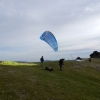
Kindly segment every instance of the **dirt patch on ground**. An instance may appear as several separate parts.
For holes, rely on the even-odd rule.
[[[0,70],[2,70],[2,67],[0,67]]]
[[[96,65],[91,66],[96,69],[100,70],[100,65],[98,64]]]

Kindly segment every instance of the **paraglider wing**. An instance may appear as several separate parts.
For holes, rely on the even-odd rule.
[[[45,31],[40,37],[40,39],[45,41],[47,43],[52,47],[54,51],[58,51],[58,44],[56,39],[54,35],[49,31]]]

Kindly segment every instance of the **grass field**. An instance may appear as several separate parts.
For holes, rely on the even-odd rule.
[[[64,61],[64,63],[62,71],[59,70],[59,66],[57,61],[46,62],[44,63],[44,67],[51,67],[55,70],[51,72],[45,70],[45,68],[41,68],[39,63],[35,63],[35,66],[32,62],[33,65],[24,64],[20,66],[21,65],[12,65],[0,64],[0,100],[100,100],[100,59],[92,59],[92,62],[90,63],[86,60],[82,62],[68,61]]]

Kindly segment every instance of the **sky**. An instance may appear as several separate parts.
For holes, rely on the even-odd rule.
[[[78,57],[85,58],[89,58],[90,56],[89,55],[95,51],[100,51],[100,0],[0,0],[0,60],[3,61],[7,60],[16,61],[29,61],[36,62],[40,61],[40,57],[43,56],[45,60],[59,60],[60,58],[64,58],[67,60],[74,59]],[[56,52],[46,43],[44,41],[40,40],[40,36],[46,31],[49,31],[53,33],[56,38],[58,45],[58,51]]]

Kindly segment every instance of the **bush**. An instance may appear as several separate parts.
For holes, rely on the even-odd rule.
[[[9,61],[4,61],[0,63],[3,65],[18,65],[18,63],[17,62]]]

